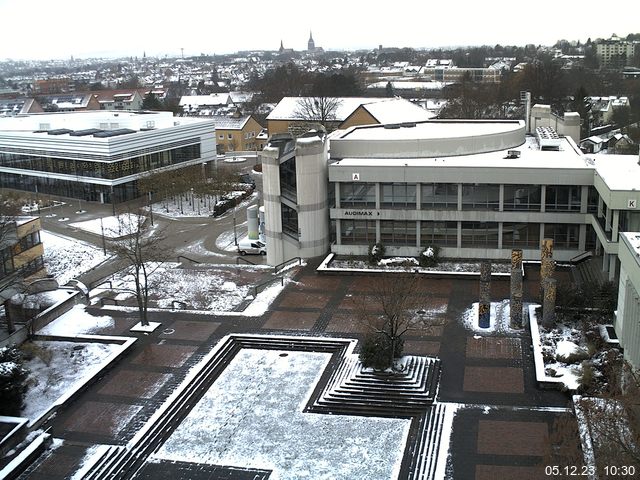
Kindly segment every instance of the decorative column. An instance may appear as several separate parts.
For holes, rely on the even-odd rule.
[[[556,317],[555,313],[557,281],[552,278],[546,279],[543,300],[543,315],[542,322],[544,327],[548,328],[552,328],[555,324]]]
[[[540,297],[542,298],[544,294],[544,288],[545,280],[553,275],[555,268],[555,262],[552,266],[549,262],[549,260],[552,260],[553,254],[553,239],[549,238],[545,238],[542,240],[541,253],[541,259],[540,282]]]
[[[480,277],[479,296],[478,319],[480,328],[490,328],[490,298],[491,276],[491,264],[488,260],[481,263]]]
[[[521,249],[514,249],[511,253],[510,291],[510,323],[513,328],[522,328],[523,307],[522,303],[523,293],[522,259],[523,254]]]

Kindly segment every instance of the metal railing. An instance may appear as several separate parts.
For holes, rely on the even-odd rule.
[[[281,286],[284,286],[284,277],[280,276],[266,281],[253,287],[254,298],[256,296],[267,286],[274,283],[278,281],[281,283]]]
[[[302,264],[302,260],[301,257],[294,257],[290,259],[275,266],[274,267],[274,272],[272,273],[276,274],[290,264],[296,261],[298,262],[298,266]]]
[[[180,262],[181,262],[181,259],[184,259],[191,262],[195,264],[199,264],[202,263],[198,261],[190,258],[183,255],[181,255],[177,257],[177,261]]]

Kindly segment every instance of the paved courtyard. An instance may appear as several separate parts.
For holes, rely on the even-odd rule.
[[[22,478],[69,478],[81,463],[89,445],[103,444],[124,445],[131,439],[182,381],[192,367],[200,361],[222,337],[230,333],[250,333],[325,336],[363,339],[365,329],[355,314],[358,295],[371,290],[371,278],[355,275],[323,276],[316,274],[314,261],[295,274],[294,279],[262,317],[245,317],[238,315],[217,316],[178,312],[154,313],[151,320],[163,322],[161,328],[150,334],[138,334],[138,341],[133,350],[69,405],[60,411],[46,426],[54,437],[65,441],[62,447],[53,450],[24,474]],[[424,297],[425,324],[409,331],[405,339],[405,354],[440,356],[443,363],[438,401],[456,404],[458,408],[453,423],[450,452],[454,479],[515,479],[544,478],[541,467],[552,423],[569,399],[560,392],[539,390],[536,385],[529,336],[526,331],[489,336],[465,329],[460,320],[462,313],[478,300],[478,279],[427,279],[421,280],[420,295]],[[241,479],[268,478],[270,472],[259,469],[225,468],[214,465],[197,465],[182,461],[170,462],[159,459],[141,470],[137,478],[205,479],[232,478]],[[113,325],[96,334],[130,334],[126,328],[135,322],[135,313],[110,310],[108,314],[114,317]],[[508,299],[508,280],[493,280],[492,301]],[[532,274],[525,279],[525,301],[533,301],[539,289]],[[430,319],[443,320],[444,326],[428,328]],[[95,307],[87,309],[96,315],[105,313]]]

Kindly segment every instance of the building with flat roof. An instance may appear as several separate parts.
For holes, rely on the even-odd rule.
[[[176,118],[169,112],[122,112],[94,111],[90,112],[38,114],[0,119],[0,183],[3,187],[109,203],[117,203],[138,197],[137,180],[150,172],[205,163],[216,158],[215,122],[206,119]]]
[[[314,134],[299,140],[284,136],[273,137],[261,155],[263,164],[268,261],[275,264],[294,256],[304,256],[312,244],[342,255],[365,255],[370,244],[381,241],[387,248],[388,254],[417,256],[421,250],[432,245],[441,246],[444,257],[506,259],[513,248],[522,248],[525,259],[538,259],[542,238],[554,238],[554,258],[564,262],[589,250],[602,257],[603,269],[613,280],[617,270],[618,236],[619,231],[640,230],[640,183],[640,168],[636,155],[585,156],[571,138],[558,136],[551,127],[538,127],[534,135],[527,135],[524,121],[474,121],[434,120],[425,122],[384,125],[357,126],[325,136]],[[323,227],[304,219],[315,214]],[[317,182],[316,175],[324,176],[324,182]]]

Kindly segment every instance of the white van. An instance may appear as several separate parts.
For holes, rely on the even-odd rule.
[[[266,246],[262,241],[256,240],[242,239],[238,244],[238,253],[241,255],[251,254],[255,254],[266,255]]]

